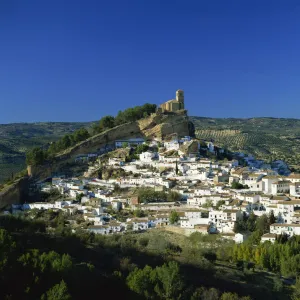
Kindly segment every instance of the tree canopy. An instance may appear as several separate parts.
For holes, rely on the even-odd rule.
[[[170,214],[170,215],[169,219],[171,224],[174,224],[178,222],[179,220],[179,215],[176,211],[172,211]]]
[[[130,108],[126,109],[123,111],[119,111],[116,117],[110,116],[110,115],[102,117],[98,123],[94,124],[93,129],[94,134],[96,134],[119,125],[121,125],[130,122],[136,121],[140,119],[144,118],[150,115],[156,111],[156,105],[147,103],[141,106],[137,106]]]
[[[40,165],[44,164],[47,160],[51,160],[55,154],[76,144],[85,140],[90,137],[90,135],[86,128],[82,128],[72,133],[74,134],[67,134],[57,141],[51,143],[47,150],[45,150],[39,147],[36,147],[30,150],[26,153],[26,164],[29,165]]]

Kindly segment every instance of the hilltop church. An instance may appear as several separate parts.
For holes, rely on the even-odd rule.
[[[176,93],[176,99],[173,99],[168,101],[164,103],[159,106],[158,111],[163,112],[161,113],[170,112],[176,112],[182,110],[184,110],[184,91],[182,90],[177,90]]]

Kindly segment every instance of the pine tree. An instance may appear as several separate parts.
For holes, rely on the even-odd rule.
[[[178,165],[178,161],[176,159],[176,163],[175,172],[177,176],[178,174],[178,170],[179,172]]]

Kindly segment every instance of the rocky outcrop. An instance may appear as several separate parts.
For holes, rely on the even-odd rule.
[[[183,110],[178,112],[166,114],[156,113],[146,118],[133,122],[126,123],[105,131],[90,138],[58,154],[55,158],[54,163],[29,169],[35,177],[44,178],[51,175],[50,174],[78,154],[84,154],[94,152],[108,144],[113,144],[115,140],[131,138],[142,138],[149,139],[156,138],[160,140],[177,133],[178,137],[190,135],[191,126],[186,111]]]
[[[0,192],[0,208],[1,210],[11,206],[11,204],[17,204],[24,203],[26,200],[28,193],[28,179],[29,178],[25,177],[19,179],[15,182],[5,188],[1,191]]]
[[[165,138],[169,135],[176,134],[179,136],[189,135],[190,131],[190,127],[188,117],[185,110],[178,113],[168,114],[153,114],[146,118],[137,121],[124,124],[118,126],[96,135],[70,148],[56,156],[57,161],[67,158],[76,154],[80,154],[92,152],[108,144],[114,143],[114,140],[130,138],[142,138],[149,139],[156,138],[161,139]]]
[[[189,135],[189,121],[187,116],[186,111],[179,111],[181,112],[170,114],[154,114],[147,118],[138,121],[141,131],[146,138],[152,138],[163,139],[171,135],[176,134],[179,136]]]

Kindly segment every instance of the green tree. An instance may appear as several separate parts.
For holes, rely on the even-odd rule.
[[[283,285],[282,281],[279,276],[276,276],[273,280],[273,290],[276,292],[281,292],[283,289]]]
[[[57,147],[57,143],[56,142],[52,142],[49,147],[48,149],[48,153],[50,154],[54,154],[58,151]]]
[[[71,299],[71,297],[68,291],[68,289],[66,283],[62,280],[60,283],[55,285],[44,294],[42,295],[41,300],[67,300]]]
[[[170,262],[160,267],[156,267],[155,281],[156,283],[154,289],[157,295],[164,299],[175,299],[178,297],[184,286],[184,284],[180,274],[179,266],[177,262],[173,261]]]
[[[65,135],[62,140],[62,144],[64,149],[68,148],[72,145],[72,141],[69,135]]]
[[[248,188],[242,184],[238,182],[234,181],[233,183],[232,181],[231,188],[234,189],[241,189]]]
[[[38,147],[34,147],[30,152],[29,150],[26,154],[26,164],[29,165],[42,165],[47,158],[47,156],[45,152],[40,148]]]
[[[144,211],[140,209],[135,209],[137,210],[134,210],[133,214],[135,215],[133,216],[140,218],[140,217],[144,217],[145,215]]]
[[[136,154],[140,154],[147,151],[149,148],[150,147],[146,144],[140,144],[136,147],[135,152]]]
[[[211,200],[207,200],[202,206],[205,208],[213,207],[213,201]]]
[[[269,219],[268,217],[269,221],[269,225],[276,223],[276,219],[274,215],[274,211],[272,209],[269,215]]]
[[[262,233],[266,233],[269,232],[270,226],[268,217],[265,214],[263,215],[258,218],[257,217],[255,228],[256,226],[256,230],[260,230]]]
[[[175,191],[170,191],[167,195],[167,201],[172,202],[176,202],[181,200],[182,199],[182,195],[179,193]]]
[[[149,266],[145,266],[144,269],[140,269],[136,268],[131,272],[130,273],[127,278],[127,284],[130,289],[138,294],[143,296],[148,299],[149,298],[154,295],[153,286],[153,280],[154,274],[153,269]]]
[[[76,195],[76,199],[77,201],[81,201],[81,200],[84,195],[85,194],[81,193]]]
[[[112,116],[108,116],[110,115],[103,117],[99,122],[99,127],[100,131],[101,131],[112,128],[115,126],[115,118]]]
[[[237,294],[235,293],[226,292],[222,294],[220,300],[239,300],[239,298]]]
[[[101,132],[99,125],[99,122],[95,123],[93,123],[91,127],[92,134],[95,135]]]
[[[259,245],[261,238],[261,237],[263,234],[264,233],[260,230],[257,230],[253,232],[249,237],[247,241],[247,244],[258,245]]]
[[[225,202],[224,200],[220,200],[217,202],[216,209],[219,209],[223,204],[224,206]]]
[[[300,300],[300,278],[298,277],[297,277],[295,286],[294,287],[294,291],[291,298],[293,300]]]
[[[157,202],[166,201],[167,199],[167,195],[166,193],[162,191],[162,192],[155,191],[155,189],[146,187],[142,187],[137,190],[137,192],[139,200],[140,203]]]
[[[252,232],[255,230],[256,224],[256,217],[253,211],[252,211],[249,216],[249,217],[246,222],[247,226],[247,229]]]
[[[179,218],[179,214],[175,211],[173,211],[170,213],[169,220],[171,224],[174,224],[178,222],[180,217]]]
[[[85,140],[91,136],[89,134],[87,130],[88,129],[82,128],[78,130],[73,134],[75,144],[76,143],[78,143]]]

